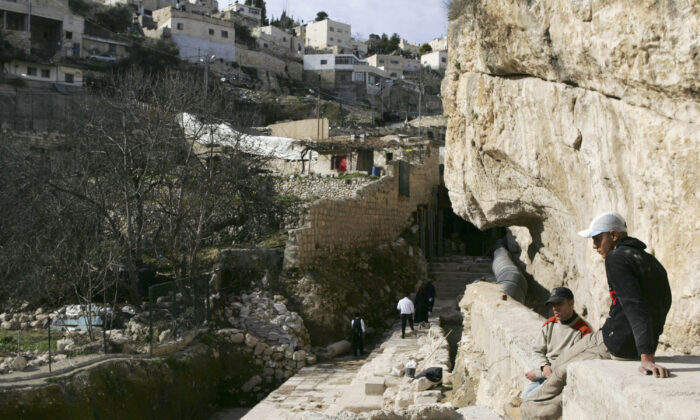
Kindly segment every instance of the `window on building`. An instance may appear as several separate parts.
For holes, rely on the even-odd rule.
[[[41,72],[41,77],[44,78],[50,78],[50,70],[46,69],[42,69]]]
[[[385,60],[381,59],[379,61],[380,64],[384,64],[385,62]]]
[[[325,65],[327,64],[327,60],[323,60],[323,58],[320,62],[321,65]]]
[[[27,75],[32,76],[36,76],[37,74],[37,68],[35,67],[28,67],[27,70]]]
[[[184,24],[182,23],[177,23],[176,27],[177,27],[178,30],[183,30],[184,28]]]
[[[393,153],[386,153],[385,159],[387,163],[392,161],[393,159]]]
[[[66,31],[65,34],[65,38],[70,40],[71,38],[72,40],[73,34],[73,33],[69,31]]]
[[[400,63],[396,60],[391,60],[391,62],[390,60],[391,64],[397,65]]]
[[[221,37],[224,38],[228,38],[228,32],[223,30],[221,32]]]
[[[65,78],[64,79],[66,83],[74,83],[74,75],[72,74],[67,74],[69,73],[65,74]]]
[[[329,31],[332,32],[334,32],[334,28],[333,27],[329,27]]]
[[[283,42],[286,42],[286,37],[283,37]]]
[[[447,58],[443,57],[441,58],[441,62],[446,63],[446,59]]]
[[[268,48],[268,43],[263,43],[264,48]]]
[[[335,39],[332,37],[329,38],[331,42],[332,41]]]
[[[366,73],[362,72],[354,72],[352,78],[353,81],[356,82],[364,82]]]
[[[215,30],[210,28],[208,31],[209,35],[213,35],[212,36],[215,34]]]

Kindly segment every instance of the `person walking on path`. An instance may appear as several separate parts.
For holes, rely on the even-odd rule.
[[[364,320],[360,317],[360,313],[356,311],[355,317],[351,322],[352,337],[352,341],[353,355],[357,357],[358,356],[364,354],[364,350],[363,343],[365,332],[365,325]]]
[[[428,321],[428,310],[429,306],[428,295],[426,288],[426,286],[422,286],[416,294],[415,299],[415,311],[414,322],[418,324],[418,329],[423,328]]]
[[[593,240],[593,248],[605,261],[605,268],[611,299],[609,315],[600,331],[586,336],[562,354],[552,365],[552,373],[536,394],[523,401],[518,414],[524,419],[559,419],[562,414],[561,392],[566,384],[568,364],[574,361],[594,359],[628,359],[642,360],[638,370],[644,374],[662,378],[670,376],[667,368],[656,364],[655,353],[671,303],[671,293],[666,271],[660,262],[651,254],[644,251],[646,245],[637,239],[628,236],[626,223],[620,214],[609,212],[594,218],[587,230],[581,231],[579,235]]]
[[[432,313],[436,295],[436,291],[435,287],[433,283],[433,279],[429,278],[425,287],[428,303],[428,313]]]
[[[405,331],[407,320],[410,324],[411,332],[415,332],[413,322],[413,315],[415,312],[415,308],[413,303],[409,297],[407,292],[404,297],[398,303],[397,308],[400,312],[401,316],[402,334],[401,339],[405,338]]]

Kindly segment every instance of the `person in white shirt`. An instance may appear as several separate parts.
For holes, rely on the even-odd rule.
[[[405,334],[406,322],[409,321],[411,330],[414,333],[413,316],[415,312],[415,308],[413,303],[406,292],[404,299],[403,297],[398,303],[397,308],[400,312],[401,316],[402,332],[402,339],[405,338]]]
[[[360,312],[355,312],[355,318],[351,321],[352,339],[353,355],[358,356],[364,354],[363,341],[364,336],[365,332],[365,325],[364,320],[360,316]]]

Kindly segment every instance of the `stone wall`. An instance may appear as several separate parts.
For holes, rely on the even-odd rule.
[[[57,130],[64,126],[67,118],[73,110],[77,108],[77,102],[82,97],[77,88],[66,88],[68,95],[62,94],[56,91],[52,84],[37,82],[26,82],[26,87],[16,88],[0,83],[0,129],[6,129],[22,131],[28,130],[41,131]]]
[[[314,118],[312,119],[308,119],[293,121],[277,123],[269,125],[270,133],[271,136],[285,137],[290,138],[319,140],[328,138],[329,122],[327,118],[318,119]]]
[[[393,240],[410,225],[410,218],[419,205],[426,205],[431,202],[433,188],[439,184],[438,150],[434,148],[427,148],[423,163],[410,165],[410,197],[399,196],[398,162],[391,164],[390,174],[358,191],[356,197],[343,200],[319,200],[312,205],[307,214],[307,226],[289,232],[290,237],[285,250],[285,267],[312,265],[318,257],[336,254],[349,249],[375,246]]]
[[[303,67],[301,63],[290,61],[285,61],[271,55],[261,52],[249,50],[244,46],[240,44],[236,44],[236,62],[241,66],[252,67],[274,73],[280,75],[286,75],[295,80],[302,80]]]
[[[531,349],[545,319],[513,299],[502,300],[503,293],[499,285],[483,282],[468,285],[460,305],[464,318],[464,327],[453,372],[454,395],[453,402],[456,406],[479,405],[489,406],[500,411],[504,404],[521,391],[527,380],[523,375],[530,369]]]
[[[591,242],[576,236],[598,213],[614,209],[626,217],[631,235],[643,240],[668,270],[674,300],[661,342],[678,350],[697,354],[700,349],[700,251],[696,245],[700,240],[700,177],[698,173],[700,150],[700,58],[696,35],[700,30],[700,5],[682,1],[655,2],[648,0],[630,3],[611,0],[483,1],[453,0],[449,37],[449,63],[441,91],[448,120],[445,180],[455,212],[481,228],[508,225],[523,250],[519,257],[529,275],[546,288],[567,284],[576,294],[578,308],[596,328],[601,326],[609,305],[603,262],[591,248]]]

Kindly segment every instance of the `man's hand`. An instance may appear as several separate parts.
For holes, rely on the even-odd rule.
[[[545,378],[550,378],[548,377],[552,374],[552,370],[550,365],[545,365],[542,369],[542,373]]]
[[[653,375],[658,378],[666,378],[670,376],[669,370],[655,363],[655,358],[653,354],[641,354],[641,364],[639,368],[640,372],[646,375]]]
[[[536,376],[534,370],[528,371],[525,375],[527,379],[534,382],[536,380]]]

